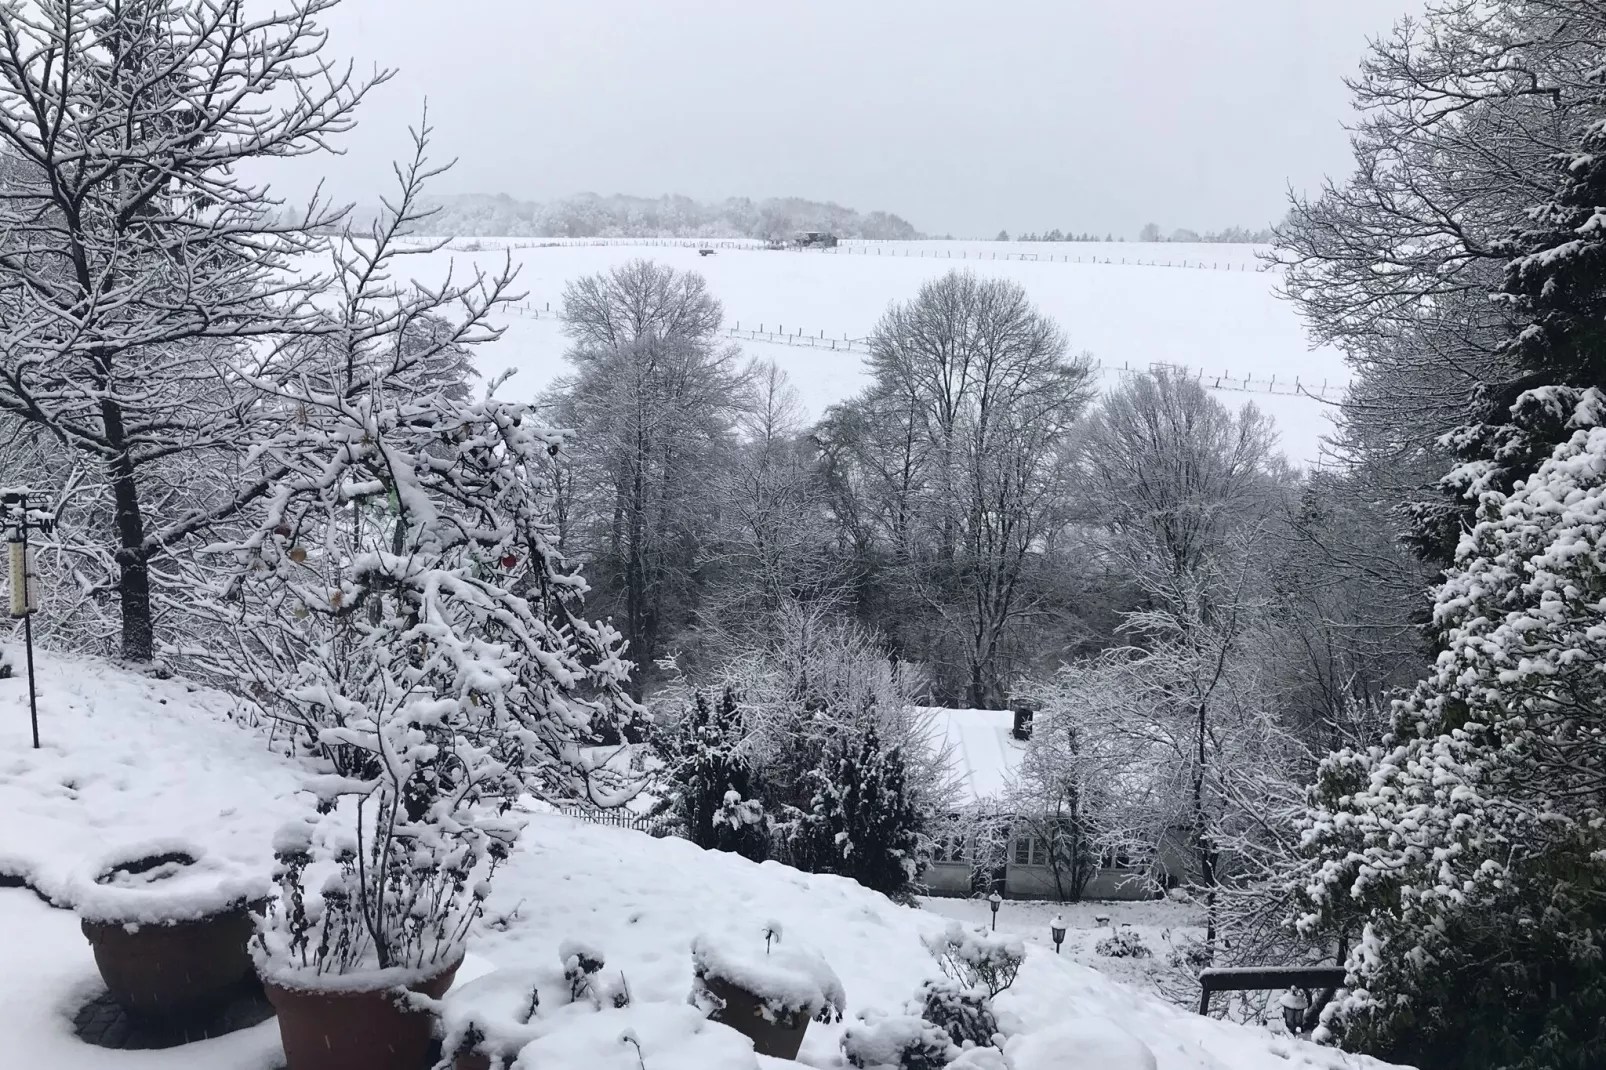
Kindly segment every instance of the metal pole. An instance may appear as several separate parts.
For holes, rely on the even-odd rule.
[[[31,599],[33,592],[29,570],[28,533],[28,498],[24,494],[21,498],[21,507],[20,525],[23,563],[23,591],[25,654],[29,689],[32,742],[34,749],[40,749],[37,709],[36,686],[31,625],[32,608]]]
[[[21,577],[22,587],[20,603],[23,609],[26,666],[29,691],[30,715],[33,749],[40,749],[37,707],[37,693],[31,625],[32,606],[31,601],[32,591],[27,537],[29,526],[27,494],[16,494],[15,507],[18,511],[16,522],[21,558]],[[13,502],[9,500],[5,503],[10,506]]]

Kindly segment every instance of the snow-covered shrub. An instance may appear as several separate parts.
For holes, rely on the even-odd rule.
[[[505,813],[522,794],[612,802],[582,749],[599,727],[633,716],[618,634],[579,615],[585,583],[558,555],[551,521],[553,493],[541,463],[564,442],[528,406],[487,397],[476,402],[440,385],[443,349],[481,338],[480,318],[501,297],[498,283],[467,304],[465,325],[408,332],[434,306],[388,286],[396,232],[409,217],[406,199],[393,222],[366,242],[342,244],[336,267],[347,300],[330,315],[330,332],[305,339],[299,375],[255,384],[284,417],[274,437],[254,445],[254,463],[271,475],[249,535],[211,548],[211,558],[232,563],[218,593],[213,670],[233,667],[258,684],[259,703],[288,726],[319,769],[307,784],[319,818],[286,828],[275,845],[281,895],[261,927],[257,951],[269,970],[319,974],[440,968],[455,960],[520,826]]]
[[[934,1070],[948,1065],[964,1051],[980,1047],[998,1047],[1004,1039],[989,998],[980,988],[970,988],[950,979],[927,981],[907,1005],[903,1014],[887,1014],[873,1010],[862,1013],[859,1022],[847,1028],[842,1041],[843,1053],[852,1066],[866,1068],[892,1067],[896,1070]]]
[[[1148,958],[1152,957],[1152,951],[1146,946],[1137,932],[1130,929],[1123,929],[1097,941],[1095,945],[1095,953],[1104,957]]]
[[[900,748],[884,749],[874,726],[866,730],[856,749],[842,755],[833,771],[817,769],[810,775],[816,789],[807,814],[799,821],[793,842],[807,842],[801,853],[813,862],[812,870],[840,874],[897,899],[911,896],[918,868],[917,851],[919,834],[926,824],[907,791],[905,763]]]
[[[1577,395],[1570,438],[1509,494],[1484,492],[1476,526],[1462,538],[1455,563],[1435,593],[1434,622],[1445,644],[1428,676],[1395,705],[1392,732],[1380,748],[1338,751],[1323,763],[1304,835],[1311,862],[1302,889],[1301,933],[1331,948],[1346,940],[1349,984],[1324,1011],[1317,1038],[1425,1067],[1586,1067],[1606,1064],[1606,976],[1599,951],[1606,942],[1606,778],[1602,762],[1606,701],[1606,397],[1593,387]]]
[[[560,943],[558,956],[562,965],[564,978],[569,987],[569,997],[572,1002],[589,1001],[598,1008],[606,1005],[618,1009],[628,1006],[631,1002],[629,986],[621,972],[616,984],[605,982],[600,976],[606,962],[602,952],[586,942],[570,939]]]
[[[755,797],[758,781],[743,748],[744,722],[733,691],[726,689],[715,706],[703,692],[693,694],[688,708],[675,720],[657,729],[652,736],[653,747],[664,763],[664,776],[670,786],[669,807],[689,840],[706,849],[729,851],[760,862],[769,856],[769,822],[761,801]]]
[[[995,1046],[1001,1031],[988,994],[977,988],[967,987],[951,979],[925,981],[917,994],[914,1004],[922,1018],[945,1031],[954,1044],[962,1046]]]
[[[941,1027],[912,1014],[892,1015],[868,1012],[860,1016],[861,1020],[847,1027],[840,1043],[848,1064],[861,1070],[940,1070],[958,1056],[960,1050]]]
[[[699,935],[692,943],[694,985],[688,1001],[708,1014],[723,1010],[724,1000],[710,988],[710,982],[726,984],[753,995],[760,1003],[764,1016],[771,1021],[788,1021],[801,1016],[823,1022],[840,1021],[846,1007],[845,992],[837,975],[817,952],[779,946],[778,934],[773,926],[766,930],[765,946],[760,950],[755,940],[752,947]]]
[[[794,820],[808,812],[819,787],[818,774],[833,777],[843,756],[857,752],[867,731],[875,729],[885,749],[897,748],[904,759],[906,790],[915,810],[928,823],[953,810],[953,766],[929,712],[918,702],[921,681],[913,666],[891,659],[879,634],[833,616],[827,608],[787,604],[780,609],[772,632],[735,647],[708,682],[735,696],[742,723],[741,749],[762,789],[743,797],[761,797],[775,825]],[[808,858],[788,859],[810,869]]]
[[[980,928],[966,928],[953,921],[940,933],[927,933],[922,939],[946,976],[968,988],[984,987],[990,998],[1010,987],[1017,975],[1025,957],[1024,943],[1018,939],[999,935]]]

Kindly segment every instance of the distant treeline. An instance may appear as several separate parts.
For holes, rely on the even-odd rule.
[[[709,204],[678,195],[650,198],[586,193],[550,202],[521,201],[504,194],[462,194],[431,199],[437,213],[417,229],[441,235],[580,238],[721,237],[785,238],[801,230],[828,231],[840,237],[907,241],[923,237],[908,221],[881,211],[864,213],[832,203],[793,198],[732,198]],[[353,221],[359,224],[378,210],[359,211]]]
[[[1255,230],[1239,227],[1230,227],[1218,232],[1201,233],[1185,228],[1178,228],[1168,236],[1163,234],[1157,224],[1149,223],[1144,226],[1137,240],[1144,242],[1208,243],[1241,244],[1265,244],[1273,241],[1273,232],[1270,227]],[[1012,238],[1007,230],[1001,230],[996,237],[996,241],[1093,242],[1119,242],[1127,239],[1108,233],[1102,236],[1092,232],[1065,232],[1055,229],[1042,233],[1030,232],[1017,234]]]

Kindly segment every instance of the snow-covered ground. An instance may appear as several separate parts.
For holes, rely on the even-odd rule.
[[[1067,931],[1060,954],[1107,976],[1152,992],[1173,948],[1203,936],[1202,920],[1196,907],[1166,899],[1139,901],[1097,901],[1070,903],[1006,900],[1000,905],[996,931],[1017,936],[1027,943],[1054,953],[1050,924],[1057,915],[1065,920]],[[991,908],[985,899],[930,897],[921,901],[925,910],[974,925],[991,927]],[[1096,944],[1122,929],[1130,929],[1150,952],[1150,957],[1114,957],[1097,954]]]
[[[652,1028],[675,1028],[692,981],[691,941],[701,933],[726,942],[760,942],[762,928],[778,922],[790,944],[819,950],[845,984],[849,1017],[869,1009],[896,1010],[936,968],[920,938],[980,905],[958,902],[906,909],[849,881],[699,850],[688,843],[534,812],[520,847],[500,875],[460,984],[498,968],[556,967],[559,944],[579,938],[606,955],[605,982],[624,976],[639,1012],[612,1025],[595,1015],[544,1041],[550,1051],[599,1051],[629,1027],[648,1045]],[[25,876],[63,903],[71,903],[74,874],[110,848],[178,835],[246,865],[266,866],[270,830],[296,809],[294,765],[274,753],[261,729],[230,722],[224,697],[124,673],[94,662],[43,656],[40,660],[42,749],[30,749],[24,681],[0,679],[0,856],[9,872]],[[1146,993],[1048,948],[1042,905],[1010,904],[1004,920],[1029,938],[1025,968],[1000,1003],[1038,1048],[1057,1050],[1055,1037],[1119,1034],[1146,1044],[1160,1070],[1271,1070],[1378,1066],[1270,1032],[1201,1018]],[[98,987],[93,961],[73,915],[17,888],[0,890],[0,1064],[58,1069],[267,1070],[280,1059],[274,1022],[218,1039],[157,1052],[110,1051],[86,1046],[71,1035],[71,1015]],[[817,1067],[839,1067],[842,1025],[811,1025],[801,1061]],[[748,1057],[745,1047],[711,1045],[736,1054],[696,1068],[677,1058],[645,1061],[652,1070],[728,1070],[785,1064]],[[1027,1043],[1011,1070],[1086,1066],[1073,1046],[1043,1061],[1029,1061]],[[1147,903],[1108,908],[1117,925],[1128,914],[1151,927],[1164,919]]]
[[[835,250],[765,251],[753,243],[721,242],[713,255],[701,256],[691,242],[554,243],[533,239],[473,238],[412,259],[399,270],[422,282],[438,283],[448,271],[497,270],[511,257],[529,306],[505,316],[507,335],[480,355],[486,374],[516,369],[509,396],[529,396],[565,372],[564,341],[555,315],[566,281],[643,256],[702,274],[725,307],[728,325],[750,332],[760,328],[775,340],[740,339],[747,354],[773,360],[788,372],[813,416],[858,391],[865,383],[862,347],[830,349],[828,344],[867,337],[889,303],[913,297],[922,283],[956,266],[1014,280],[1066,330],[1073,351],[1089,353],[1100,364],[1103,383],[1113,386],[1125,370],[1145,370],[1155,363],[1186,367],[1218,387],[1216,396],[1234,408],[1251,401],[1277,421],[1286,455],[1296,463],[1313,463],[1319,456],[1319,438],[1329,431],[1330,404],[1294,391],[1294,383],[1336,400],[1349,375],[1336,350],[1311,348],[1293,307],[1274,294],[1278,273],[1260,270],[1256,246],[1116,243],[850,242]],[[1227,389],[1248,379],[1255,390]],[[802,334],[788,345],[779,336]]]

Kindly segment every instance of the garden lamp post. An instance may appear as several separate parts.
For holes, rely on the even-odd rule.
[[[1061,947],[1066,935],[1067,927],[1063,917],[1056,915],[1051,922],[1051,935],[1057,954],[1061,952]]]
[[[31,516],[28,507],[29,490],[17,488],[0,490],[0,506],[7,545],[11,616],[23,618],[33,749],[40,748],[31,621],[32,614],[37,608],[37,582],[28,537],[30,529],[47,534],[53,526],[51,518]]]
[[[1291,1035],[1300,1035],[1303,1031],[1305,1015],[1310,1003],[1301,990],[1290,989],[1282,995],[1279,1001],[1285,1025]]]
[[[995,932],[998,913],[1002,902],[1002,896],[995,890],[988,898],[992,916],[992,928]]]

